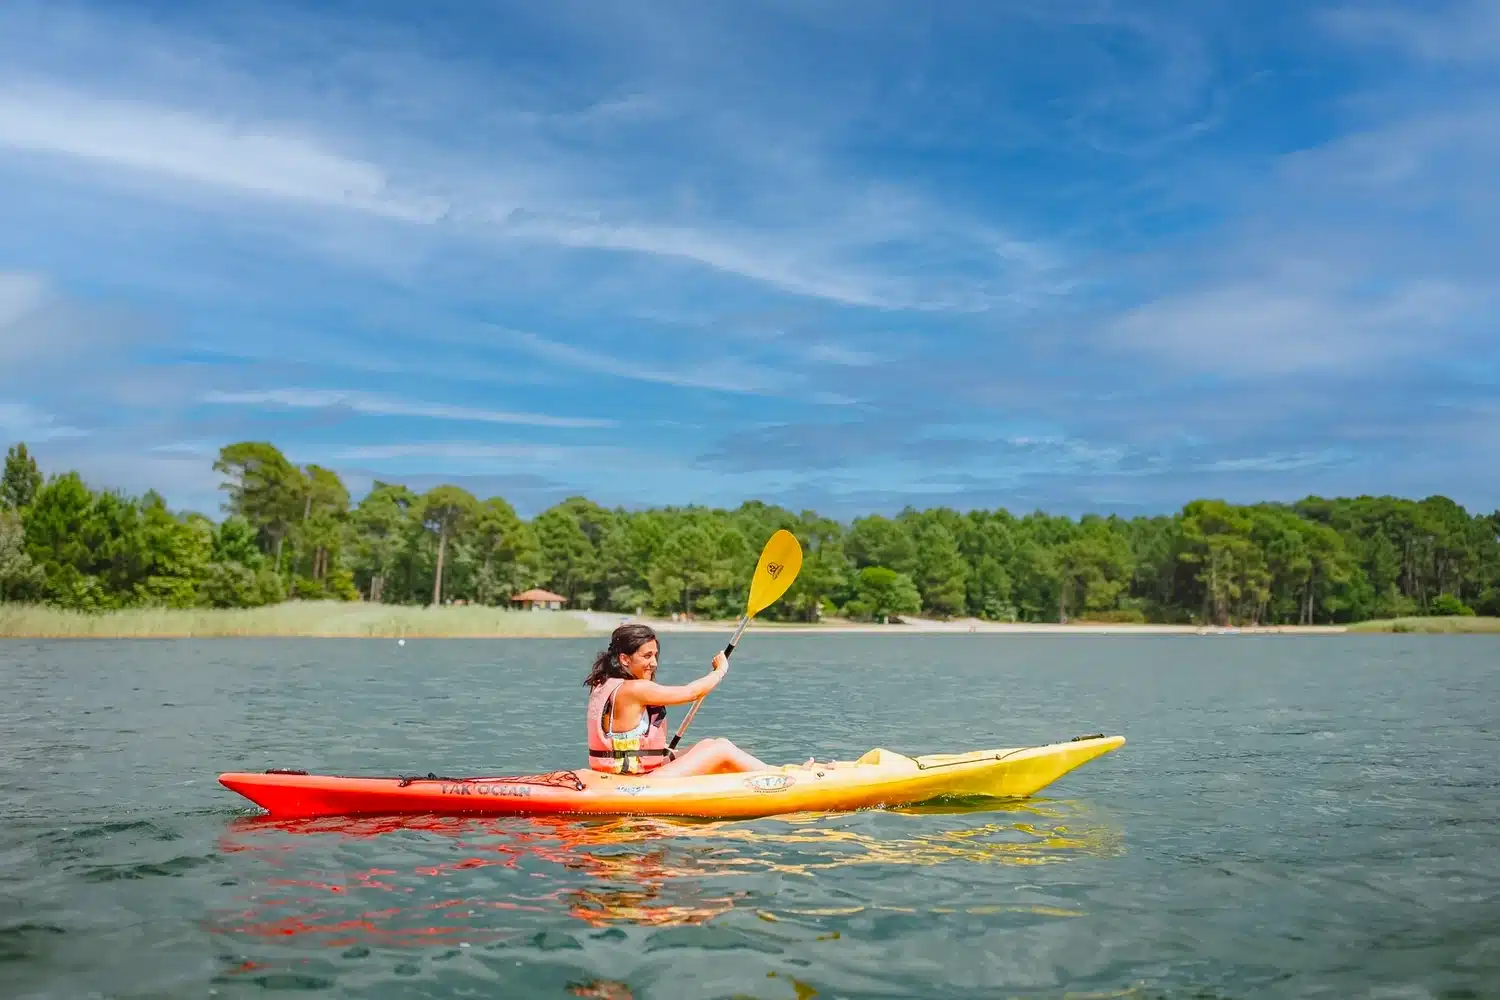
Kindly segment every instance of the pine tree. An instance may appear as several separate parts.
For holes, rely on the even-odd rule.
[[[0,477],[0,509],[19,510],[29,506],[37,491],[41,487],[43,478],[35,460],[29,453],[24,443],[17,443],[8,450],[3,473]]]

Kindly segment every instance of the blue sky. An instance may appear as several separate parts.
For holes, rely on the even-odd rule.
[[[0,7],[0,441],[26,439],[49,472],[76,467],[96,486],[162,490],[173,505],[218,513],[214,452],[230,440],[271,439],[295,460],[339,469],[358,497],[375,478],[504,494],[526,515],[572,493],[626,506],[763,499],[846,517],[910,505],[1158,513],[1203,495],[1242,501],[1353,493],[1446,494],[1477,510],[1500,507],[1496,281],[1500,263],[1500,3],[955,2],[535,3],[256,2],[232,5],[11,0]]]

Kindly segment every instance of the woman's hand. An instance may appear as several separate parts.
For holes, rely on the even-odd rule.
[[[711,660],[711,671],[718,671],[727,672],[728,666],[728,657],[722,650]]]

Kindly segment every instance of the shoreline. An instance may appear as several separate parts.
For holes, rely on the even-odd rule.
[[[626,621],[645,623],[661,634],[731,634],[739,620],[674,621],[652,617],[589,611],[525,611],[473,606],[420,607],[325,601],[291,602],[257,609],[132,609],[91,613],[28,605],[0,604],[0,639],[37,640],[90,639],[322,638],[419,639],[598,639]],[[942,620],[910,618],[889,625],[836,619],[815,623],[757,620],[751,627],[760,634],[894,636],[941,635],[1027,635],[1086,636],[1174,635],[1187,636],[1394,634],[1500,634],[1500,619],[1465,616],[1378,620],[1345,624],[1224,626],[1188,624],[1077,621],[1066,624],[1039,622],[995,622],[972,619]]]
[[[1005,634],[1106,634],[1217,635],[1240,634],[1338,634],[1348,631],[1348,625],[1288,626],[1284,625],[1232,626],[1156,623],[1111,623],[1083,621],[1065,624],[1040,622],[997,622],[969,619],[946,621],[927,619],[908,619],[899,623],[881,624],[838,620],[819,623],[771,622],[757,620],[752,626],[755,630],[775,634],[831,635],[844,634],[874,635]],[[732,633],[739,620],[717,620],[697,622],[676,622],[648,617],[597,614],[598,624],[591,623],[592,631],[605,634],[616,625],[629,621],[647,624],[661,634]]]

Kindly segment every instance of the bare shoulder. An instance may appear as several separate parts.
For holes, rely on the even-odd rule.
[[[615,694],[616,701],[624,700],[633,702],[643,700],[647,693],[647,689],[653,686],[652,682],[635,679],[624,680],[616,689]]]

